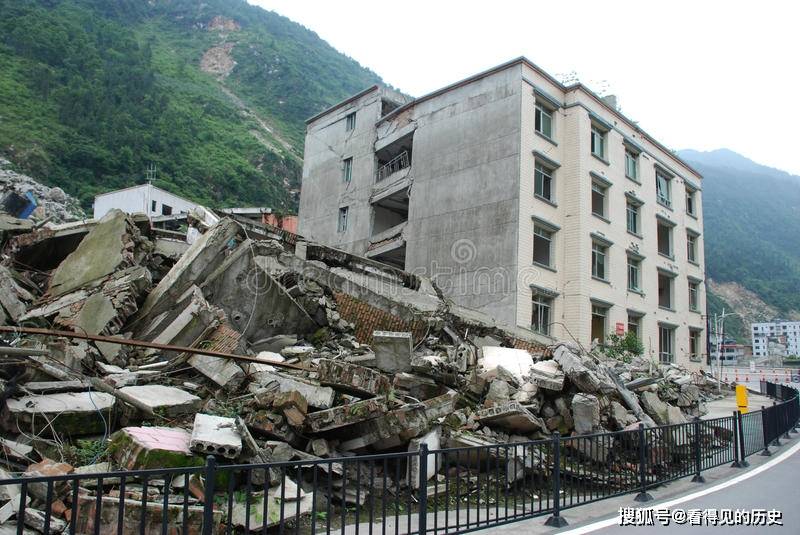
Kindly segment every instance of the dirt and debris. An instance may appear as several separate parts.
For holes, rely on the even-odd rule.
[[[378,453],[488,445],[548,438],[555,432],[568,436],[684,422],[705,412],[705,401],[714,397],[711,378],[673,365],[661,366],[642,357],[615,360],[514,327],[499,326],[490,318],[446,301],[428,279],[311,242],[273,227],[224,217],[178,256],[158,254],[157,242],[162,238],[147,219],[113,210],[101,219],[63,226],[4,230],[0,288],[2,422],[1,478],[43,473],[94,473],[102,470],[201,466],[209,454],[222,464],[318,459]],[[271,476],[255,499],[275,501],[285,494],[299,503],[292,514],[306,515],[312,504],[295,472],[281,479]],[[156,484],[151,500],[129,480],[125,498],[134,513],[147,502],[147,521],[157,525],[164,508]],[[203,484],[188,476],[168,483],[192,495],[187,522],[194,526],[202,520]],[[80,529],[93,529],[94,490],[87,487],[78,498],[86,502],[75,519]],[[345,485],[334,486],[330,499],[345,506],[355,499]],[[411,466],[411,477],[391,485],[420,487],[420,466]],[[67,506],[54,518],[68,523],[72,495],[57,496]],[[103,501],[119,499],[113,478],[107,478]],[[520,473],[542,462],[526,458],[513,461]],[[252,518],[250,529],[273,525],[276,519]],[[0,493],[0,507],[24,498]],[[245,510],[233,509],[235,524],[245,525]],[[324,468],[339,478],[343,468],[333,462]],[[34,484],[25,498],[40,506]],[[35,529],[38,511],[21,520]]]

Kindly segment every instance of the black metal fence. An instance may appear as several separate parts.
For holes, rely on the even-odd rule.
[[[763,381],[761,391],[777,400],[773,405],[754,412],[680,424],[589,435],[565,437],[554,434],[551,439],[495,445],[429,450],[423,442],[418,451],[353,457],[245,465],[222,465],[210,456],[204,466],[0,480],[0,495],[11,499],[0,511],[21,535],[29,525],[41,533],[206,535],[255,532],[286,534],[340,533],[345,534],[457,534],[549,514],[546,525],[565,526],[562,510],[637,491],[636,501],[649,501],[648,489],[691,475],[694,481],[703,482],[702,472],[721,465],[746,466],[748,457],[757,453],[768,455],[797,425],[800,414],[796,389]]]

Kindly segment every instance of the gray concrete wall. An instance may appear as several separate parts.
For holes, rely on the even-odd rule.
[[[368,201],[374,181],[375,163],[373,148],[375,137],[375,124],[381,113],[381,90],[376,90],[320,118],[308,125],[305,146],[302,189],[299,211],[298,233],[312,240],[363,256],[365,252],[370,231],[371,213]],[[345,232],[337,232],[339,207],[349,206],[348,227]],[[353,157],[352,180],[348,183],[344,181],[342,171],[344,158]],[[355,129],[346,132],[346,116],[354,111],[357,115]]]
[[[413,142],[412,184],[410,195],[409,223],[406,231],[407,243],[406,270],[425,273],[435,279],[447,296],[459,304],[488,313],[498,321],[511,325],[515,323],[516,295],[516,259],[518,224],[520,125],[520,69],[518,65],[424,101],[414,107],[412,120],[417,124]]]

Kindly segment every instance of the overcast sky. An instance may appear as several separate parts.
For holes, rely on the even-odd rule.
[[[248,0],[310,28],[337,49],[379,74],[386,82],[416,97],[508,60],[523,55],[553,75],[575,71],[582,82],[595,90],[617,95],[623,112],[669,148],[707,150],[726,147],[761,163],[800,175],[800,106],[794,102],[800,86],[800,6],[800,2],[763,0],[756,2],[694,0],[630,1],[512,2],[409,0],[398,2],[352,1]]]

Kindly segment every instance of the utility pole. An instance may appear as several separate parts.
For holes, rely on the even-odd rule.
[[[715,314],[715,329],[717,337],[717,364],[718,394],[721,390],[721,379],[722,375],[721,360],[721,352],[724,339],[724,321],[726,317],[735,316],[740,315],[736,313],[726,313],[723,306],[721,317]]]

